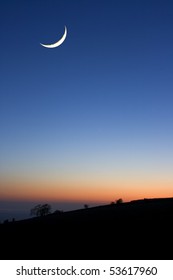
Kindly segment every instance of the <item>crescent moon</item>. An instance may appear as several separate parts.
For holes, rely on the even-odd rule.
[[[61,39],[56,42],[52,44],[46,44],[48,45],[40,43],[43,47],[50,48],[55,48],[59,46],[63,43],[66,38],[67,34],[67,29],[65,25],[65,30],[63,35]]]

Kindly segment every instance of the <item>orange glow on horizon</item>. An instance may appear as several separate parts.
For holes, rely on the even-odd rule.
[[[4,200],[26,200],[33,201],[37,200],[44,201],[65,201],[78,202],[82,201],[91,202],[102,202],[109,203],[117,199],[121,198],[125,201],[129,201],[137,199],[150,198],[173,197],[173,182],[169,181],[166,182],[162,181],[150,180],[146,180],[142,182],[137,180],[133,180],[129,181],[125,180],[111,182],[87,181],[74,181],[70,184],[69,182],[50,182],[17,180],[15,180],[5,180],[0,183],[0,198]]]

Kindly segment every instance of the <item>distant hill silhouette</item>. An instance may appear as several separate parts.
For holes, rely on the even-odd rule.
[[[170,253],[173,249],[173,231],[172,227],[173,219],[173,198],[158,198],[154,199],[146,199],[133,201],[125,203],[115,204],[86,208],[78,210],[66,212],[50,214],[44,217],[37,217],[20,221],[15,221],[4,224],[0,224],[0,239],[5,246],[1,247],[0,259],[169,259]]]

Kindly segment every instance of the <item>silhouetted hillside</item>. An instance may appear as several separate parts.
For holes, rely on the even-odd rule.
[[[172,238],[173,234],[172,226],[173,218],[173,198],[167,198],[165,199],[147,199],[118,204],[112,204],[67,212],[50,214],[44,217],[39,217],[21,221],[18,221],[0,225],[0,232],[1,242],[6,245],[1,248],[1,259],[169,259],[173,246]]]

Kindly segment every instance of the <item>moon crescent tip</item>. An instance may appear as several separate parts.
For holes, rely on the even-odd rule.
[[[64,34],[60,40],[53,44],[46,45],[41,43],[39,44],[42,46],[48,48],[53,48],[57,47],[63,43],[66,38],[67,34],[67,28],[65,25],[65,30]]]

